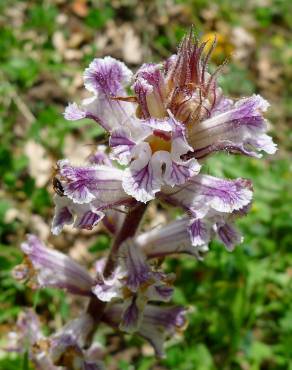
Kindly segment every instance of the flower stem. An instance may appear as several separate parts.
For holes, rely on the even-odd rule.
[[[117,254],[118,250],[120,246],[126,239],[135,235],[138,229],[146,209],[147,205],[143,203],[139,203],[135,208],[131,209],[127,215],[121,228],[112,246],[104,271],[104,276],[107,277],[111,274],[115,266]]]
[[[148,204],[138,203],[134,208],[130,209],[124,221],[122,226],[113,243],[105,266],[104,273],[104,277],[109,277],[113,271],[116,265],[117,253],[121,245],[126,239],[135,235],[138,229]],[[96,330],[103,314],[107,303],[102,301],[97,298],[94,294],[91,298],[87,308],[87,312],[91,315],[94,320],[95,324],[91,334],[93,334]]]

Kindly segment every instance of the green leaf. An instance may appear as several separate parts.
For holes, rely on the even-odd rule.
[[[29,356],[28,351],[25,351],[23,355],[22,364],[22,370],[29,370]]]

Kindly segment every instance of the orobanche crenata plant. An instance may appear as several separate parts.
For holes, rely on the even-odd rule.
[[[258,157],[261,150],[272,155],[276,150],[276,146],[267,134],[267,122],[263,116],[269,105],[259,94],[234,101],[224,95],[216,80],[217,72],[208,73],[208,61],[215,44],[199,43],[192,30],[184,37],[176,53],[160,64],[143,64],[134,75],[122,62],[110,57],[94,59],[84,73],[84,86],[92,95],[80,104],[70,103],[63,114],[67,120],[92,119],[108,133],[108,146],[98,146],[97,151],[88,157],[82,166],[71,163],[69,159],[60,160],[57,165],[57,174],[55,178],[55,213],[52,223],[52,234],[60,234],[65,224],[80,229],[92,229],[101,222],[114,239],[108,257],[96,261],[93,275],[69,257],[56,250],[48,248],[33,234],[20,246],[25,256],[23,263],[15,268],[14,275],[17,279],[29,282],[33,288],[54,287],[84,298],[84,309],[80,316],[69,322],[58,332],[48,337],[43,336],[37,315],[31,310],[24,312],[18,320],[14,334],[15,346],[22,349],[25,337],[29,342],[29,356],[37,369],[104,369],[100,352],[93,338],[100,324],[105,324],[117,330],[138,335],[149,341],[158,357],[164,357],[164,340],[186,328],[186,308],[168,304],[172,297],[175,273],[164,273],[158,260],[172,255],[189,254],[201,260],[212,238],[217,237],[230,252],[243,238],[234,225],[237,218],[245,216],[249,209],[253,194],[251,181],[246,179],[222,179],[204,174],[204,162],[214,153],[220,151]],[[147,207],[152,200],[181,209],[181,216],[167,224],[143,232],[139,231]]]

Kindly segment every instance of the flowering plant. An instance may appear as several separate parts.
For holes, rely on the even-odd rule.
[[[217,237],[230,252],[243,239],[234,224],[237,218],[247,215],[252,199],[252,183],[246,179],[220,179],[204,173],[204,164],[207,158],[217,151],[260,157],[262,151],[272,154],[276,151],[276,146],[267,134],[267,122],[263,116],[269,105],[261,96],[255,95],[235,101],[225,96],[217,82],[217,69],[213,74],[208,72],[208,62],[215,43],[205,52],[207,42],[199,43],[191,31],[184,38],[176,54],[159,64],[143,64],[134,75],[122,62],[109,57],[94,59],[84,73],[84,86],[93,95],[79,104],[70,103],[64,113],[66,120],[93,119],[108,133],[108,146],[98,146],[97,151],[88,157],[82,166],[73,164],[66,158],[57,163],[57,174],[54,179],[55,197],[55,213],[52,224],[52,234],[59,234],[66,224],[81,229],[92,229],[100,222],[114,238],[107,259],[96,260],[94,276],[63,253],[47,248],[35,235],[30,235],[21,248],[25,256],[23,263],[15,268],[14,275],[17,279],[29,282],[32,287],[55,287],[84,298],[89,303],[79,317],[67,323],[63,329],[49,337],[43,337],[36,314],[29,310],[19,318],[17,326],[23,335],[16,335],[16,346],[21,347],[24,335],[28,335],[31,359],[39,369],[56,369],[60,366],[70,369],[103,369],[100,352],[92,339],[101,322],[121,331],[140,335],[150,342],[157,356],[164,356],[163,343],[168,336],[186,328],[186,308],[164,304],[170,301],[173,293],[174,274],[164,272],[156,260],[172,255],[188,254],[202,260],[212,238]],[[147,207],[152,200],[181,209],[181,216],[167,224],[141,233],[140,228]]]

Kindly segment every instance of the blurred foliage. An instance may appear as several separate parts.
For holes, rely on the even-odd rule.
[[[0,275],[1,279],[0,318],[1,348],[5,347],[5,337],[24,306],[33,306],[49,325],[44,328],[48,333],[79,311],[78,302],[68,300],[63,293],[48,289],[37,294],[12,279],[11,270],[22,258],[18,248],[26,233],[42,230],[33,217],[37,216],[48,226],[52,216],[52,192],[49,176],[44,185],[39,185],[30,168],[31,159],[26,150],[26,143],[32,141],[44,148],[46,157],[53,163],[67,153],[67,137],[73,137],[76,148],[96,142],[101,131],[87,121],[79,122],[66,122],[61,114],[67,102],[80,96],[82,70],[94,56],[112,55],[127,61],[134,69],[144,61],[158,60],[172,54],[184,33],[193,23],[199,36],[211,39],[217,34],[218,44],[212,60],[211,69],[228,60],[219,82],[226,93],[236,97],[259,92],[272,102],[269,117],[274,124],[273,133],[281,149],[275,157],[261,160],[228,155],[216,155],[204,165],[205,171],[219,176],[251,178],[254,182],[255,196],[253,207],[248,216],[239,223],[245,238],[244,243],[231,254],[214,241],[203,263],[185,258],[167,261],[167,268],[177,272],[175,303],[190,305],[189,326],[182,338],[171,338],[168,344],[167,358],[158,362],[144,348],[144,342],[134,337],[124,336],[117,361],[113,360],[116,352],[107,354],[106,361],[111,369],[235,370],[292,370],[292,276],[291,165],[289,155],[291,147],[291,79],[292,73],[291,0],[242,1],[220,0],[161,0],[140,2],[136,0],[90,1],[23,1],[9,0],[0,2],[0,132],[1,136],[0,157],[1,186],[0,191]],[[30,365],[26,357],[0,351],[0,370],[28,369]],[[108,248],[109,240],[104,234],[95,239],[91,234],[87,249],[92,260]],[[48,237],[48,241],[68,252],[74,241],[88,236],[66,233],[58,238]],[[101,329],[100,339],[106,344],[111,338],[105,329]],[[128,359],[127,349],[134,345],[141,349]],[[131,52],[124,49],[125,44],[132,42]],[[127,42],[125,35],[132,35]]]

